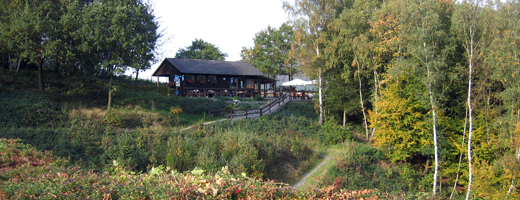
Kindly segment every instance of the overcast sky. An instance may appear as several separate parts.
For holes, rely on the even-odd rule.
[[[225,61],[236,61],[241,60],[240,53],[242,47],[252,47],[254,43],[253,39],[255,34],[269,26],[278,27],[287,20],[287,16],[282,8],[283,0],[150,0],[154,5],[154,13],[159,19],[160,29],[164,29],[166,36],[170,36],[170,39],[162,48],[165,57],[174,57],[176,52],[180,49],[191,45],[191,42],[196,39],[201,39],[215,45],[223,52],[228,54]],[[150,78],[150,76],[160,63],[152,65],[152,69],[140,74],[140,78]]]

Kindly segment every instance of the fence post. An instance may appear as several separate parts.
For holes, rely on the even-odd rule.
[[[247,120],[248,113],[248,109],[246,107],[245,112],[245,117]]]
[[[260,114],[261,117],[263,113],[262,112],[263,108],[261,107],[259,108]]]

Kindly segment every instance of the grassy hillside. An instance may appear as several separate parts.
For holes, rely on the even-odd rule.
[[[318,135],[314,122],[315,115],[311,105],[289,105],[287,109],[302,112],[299,118],[285,113],[259,119],[216,123],[206,127],[178,132],[181,128],[221,118],[205,116],[207,110],[223,108],[227,105],[225,101],[205,98],[190,98],[167,96],[167,87],[161,87],[158,94],[155,82],[135,81],[124,78],[116,79],[117,91],[114,95],[114,106],[110,112],[106,112],[106,80],[99,78],[64,80],[49,83],[49,87],[43,93],[35,90],[36,83],[14,76],[4,75],[0,87],[0,105],[6,109],[0,110],[0,137],[21,139],[23,143],[32,145],[41,150],[51,150],[55,156],[68,159],[72,164],[99,172],[105,171],[111,168],[113,159],[118,161],[120,167],[139,173],[161,165],[169,167],[180,172],[187,172],[196,167],[200,167],[210,172],[215,172],[224,166],[229,166],[231,174],[245,173],[253,177],[269,179],[286,182],[294,182],[312,163],[317,154],[313,149],[318,143],[312,139]]]
[[[224,167],[213,174],[209,174],[197,168],[186,173],[178,173],[167,168],[159,167],[151,169],[149,173],[141,174],[136,174],[120,167],[119,163],[114,161],[109,169],[103,173],[97,173],[77,167],[72,167],[64,160],[54,157],[48,152],[37,151],[33,147],[19,143],[14,140],[0,139],[0,154],[2,158],[0,165],[0,199],[7,199],[196,199],[200,198],[205,199],[361,199],[395,198],[400,196],[392,196],[387,193],[376,190],[347,191],[334,187],[328,187],[321,189],[293,190],[291,186],[270,181],[263,181],[243,175],[234,175],[230,173],[228,168]]]
[[[429,174],[422,174],[420,166],[389,162],[385,153],[378,149],[351,140],[362,131],[359,126],[350,124],[345,128],[327,119],[322,127],[317,125],[317,117],[313,104],[289,103],[280,111],[270,116],[236,121],[224,121],[204,126],[196,126],[204,122],[223,118],[205,116],[206,110],[223,108],[227,105],[225,101],[202,98],[188,98],[168,96],[166,87],[157,88],[155,83],[144,81],[134,81],[124,78],[116,78],[117,91],[114,95],[113,109],[109,112],[105,110],[107,97],[106,82],[103,78],[84,78],[58,80],[49,84],[45,92],[36,92],[36,83],[28,79],[3,74],[0,80],[0,104],[4,109],[0,110],[0,138],[20,139],[17,144],[12,140],[2,140],[11,148],[33,149],[20,143],[29,144],[40,151],[51,151],[35,158],[21,158],[33,155],[22,153],[10,164],[4,159],[1,164],[8,167],[0,175],[4,190],[0,191],[0,197],[11,198],[44,198],[55,195],[53,188],[73,198],[95,198],[109,194],[113,198],[127,197],[136,198],[162,198],[180,196],[212,198],[261,198],[266,197],[285,198],[378,197],[413,198],[427,195]],[[327,155],[332,158],[305,187],[309,190],[293,190],[287,184],[292,184],[319,162],[322,155]],[[173,180],[186,180],[176,184],[177,189],[166,187],[151,188],[153,184],[166,184]],[[183,131],[178,130],[195,124],[194,128]],[[29,177],[20,177],[23,173],[36,175]],[[72,180],[78,180],[79,184],[67,184]],[[78,188],[82,188],[86,193],[77,193]],[[6,153],[1,155],[18,156],[18,154]],[[123,185],[133,185],[127,189],[122,189]],[[19,150],[8,150],[17,153],[24,152]],[[221,181],[226,184],[211,185]],[[91,188],[85,183],[95,183]],[[324,188],[315,191],[309,188]],[[259,180],[273,180],[264,182]],[[56,181],[63,183],[56,185]]]

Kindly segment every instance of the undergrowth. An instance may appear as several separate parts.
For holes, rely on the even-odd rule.
[[[14,140],[0,139],[0,154],[3,159],[0,165],[0,199],[7,199],[140,199],[288,199],[374,199],[402,197],[370,189],[351,191],[339,188],[333,185],[320,189],[294,190],[291,186],[271,181],[262,181],[243,174],[238,176],[230,173],[228,167],[224,167],[220,170],[213,173],[206,173],[200,169],[195,169],[185,173],[179,173],[174,170],[160,166],[152,169],[146,173],[137,174],[120,167],[119,162],[114,161],[111,166],[106,172],[98,173],[68,165],[61,159],[55,158],[47,152],[43,153],[29,146],[18,143]]]

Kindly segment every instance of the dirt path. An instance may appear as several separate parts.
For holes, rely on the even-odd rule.
[[[306,182],[307,178],[311,176],[313,174],[326,163],[330,160],[330,157],[326,156],[325,155],[325,159],[318,165],[309,172],[299,181],[293,186],[294,189],[298,189],[300,187]]]

